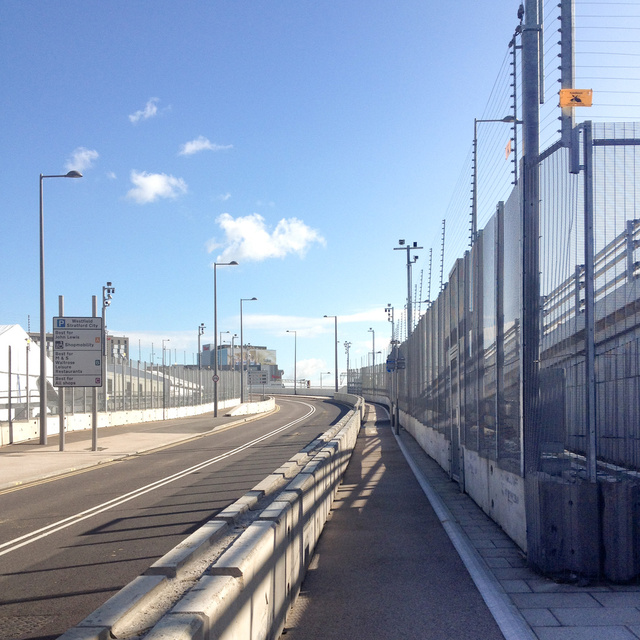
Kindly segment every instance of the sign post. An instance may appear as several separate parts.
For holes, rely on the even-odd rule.
[[[99,387],[103,386],[102,377],[102,348],[104,337],[102,318],[96,317],[55,317],[53,328],[53,385],[57,387]]]

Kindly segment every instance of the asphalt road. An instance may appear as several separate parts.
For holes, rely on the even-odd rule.
[[[0,494],[0,640],[52,640],[84,618],[220,510],[237,499],[339,419],[347,409],[325,401],[279,399],[280,411],[264,418],[143,455],[132,456],[116,462]],[[195,425],[202,417],[181,419],[186,436],[198,433]]]

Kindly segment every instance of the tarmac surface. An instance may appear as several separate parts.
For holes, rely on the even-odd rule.
[[[584,586],[557,583],[528,570],[523,552],[479,508],[418,445],[403,428],[398,437],[392,433],[385,410],[369,406],[357,445],[298,598],[287,619],[283,640],[402,638],[486,640],[503,637],[507,640],[637,640],[640,636],[640,585],[599,584]],[[45,447],[33,442],[0,447],[0,491],[12,490],[22,485],[200,436],[207,431],[229,428],[247,418],[207,418],[201,428],[181,429],[179,420],[113,427],[99,430],[97,451],[91,451],[91,432],[67,433],[64,451],[60,451],[56,436]]]

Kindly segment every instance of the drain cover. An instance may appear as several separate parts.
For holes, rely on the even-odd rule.
[[[51,620],[51,616],[11,616],[7,617],[0,617],[0,640],[19,640],[24,637],[29,635],[43,627],[47,622]]]

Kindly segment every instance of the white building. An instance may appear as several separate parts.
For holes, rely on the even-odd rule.
[[[8,421],[9,388],[11,395],[13,419],[23,419],[38,415],[40,398],[39,387],[40,363],[40,350],[38,345],[32,341],[20,325],[0,325],[0,421]],[[57,397],[57,393],[52,386],[53,365],[50,359],[46,357],[47,387],[50,395]],[[9,367],[12,371],[9,378]]]

